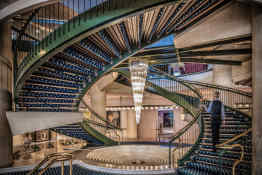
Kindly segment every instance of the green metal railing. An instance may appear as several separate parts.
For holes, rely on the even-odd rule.
[[[245,143],[245,141],[249,134],[252,134],[252,128],[249,128],[248,130],[234,137],[233,138],[226,141],[225,142],[215,146],[218,148],[225,149],[221,152],[220,157],[221,157],[229,150],[231,150],[235,148],[240,148],[240,155],[239,159],[236,160],[233,165],[232,170],[232,175],[236,175],[237,172],[236,171],[237,166],[244,160],[245,154],[245,145],[247,145],[247,143]],[[221,163],[222,165],[222,162]]]
[[[54,153],[47,156],[32,170],[28,173],[27,174],[27,175],[31,175],[36,174],[41,175],[45,173],[53,164],[57,162],[61,162],[61,175],[64,175],[65,173],[65,162],[68,161],[69,161],[69,174],[72,175],[73,167],[72,165],[73,155],[72,153]]]
[[[178,85],[178,82],[170,84],[176,84],[177,92],[173,88],[171,92],[167,90],[165,83],[154,82],[157,84],[147,81],[146,85],[153,89],[155,90],[155,93],[160,95],[174,102],[178,105],[182,107],[187,113],[186,115],[192,115],[192,120],[185,127],[180,130],[173,136],[169,142],[169,167],[172,168],[178,167],[178,165],[185,161],[187,157],[189,157],[196,147],[198,141],[199,143],[201,137],[203,133],[202,120],[201,116],[200,99],[199,97],[193,97],[184,94],[191,90],[186,90],[181,87],[183,85]],[[181,95],[179,92],[185,93]]]
[[[93,110],[83,101],[82,101],[86,108],[88,112],[84,112],[84,120],[82,123],[82,127],[90,134],[94,137],[101,141],[107,145],[112,145],[119,144],[124,141],[123,136],[123,131],[122,129],[115,126],[109,121],[104,118],[98,114]]]
[[[174,168],[181,164],[188,159],[193,152],[193,150],[197,148],[198,143],[203,134],[203,121],[201,115],[202,109],[200,106],[200,102],[201,96],[197,89],[190,85],[176,78],[170,77],[164,74],[159,74],[155,72],[155,78],[161,78],[166,80],[162,82],[158,80],[148,80],[146,83],[146,90],[150,92],[164,97],[175,103],[183,108],[188,114],[192,116],[192,120],[183,128],[176,133],[169,141],[169,167]],[[121,69],[115,69],[118,73],[127,78],[129,78],[129,74],[127,70]]]
[[[31,31],[31,33],[25,32],[27,38],[32,32],[37,36],[34,36],[35,40],[33,46],[24,57],[18,67],[16,80],[16,84],[19,89],[22,80],[24,80],[24,75],[33,71],[33,67],[37,67],[43,63],[49,58],[62,51],[66,48],[92,34],[97,32],[103,28],[112,25],[112,21],[116,21],[126,16],[134,15],[142,12],[147,9],[153,8],[164,4],[175,3],[179,0],[139,0],[128,0],[126,1],[118,0],[96,1],[90,0],[61,0],[47,7],[42,7],[37,14],[36,13],[32,24],[37,24],[38,27],[30,27],[26,30]],[[61,17],[57,25],[53,25],[49,27],[49,23],[45,21],[41,28],[46,28],[44,32],[39,32],[39,23],[42,23],[43,19],[41,14],[49,20],[51,17],[49,11],[56,8],[58,6],[60,10],[57,12]],[[91,7],[81,11],[81,9],[91,3]],[[61,4],[65,4],[66,1],[71,6],[69,7],[64,5],[60,8]],[[130,53],[126,53],[126,55],[122,55],[123,59],[130,55]],[[80,5],[80,2],[85,2],[84,5]],[[140,48],[145,47],[143,43]],[[107,68],[111,68],[110,64]],[[46,8],[48,10],[42,10]]]
[[[201,114],[202,111],[200,110],[196,117],[184,127],[176,133],[176,134],[169,142],[169,167],[172,168],[178,168],[178,167],[183,165],[185,161],[187,161],[195,150],[199,147],[198,146],[200,139],[203,135],[204,124],[202,119]]]
[[[169,82],[164,82],[156,80],[157,81],[146,80],[146,85],[147,91],[160,95],[166,98],[180,106],[186,111],[192,115],[193,117],[196,116],[199,110],[198,107],[200,103],[199,97],[200,97],[199,93],[198,93],[197,89],[195,89],[190,85],[186,85],[188,84],[180,82],[175,78],[173,79],[169,79]],[[113,70],[117,72],[123,76],[129,79],[130,75],[127,69],[115,69]],[[194,89],[194,91],[190,90]]]
[[[189,160],[190,157],[195,149],[197,149],[198,145],[203,134],[204,125],[203,120],[201,117],[201,112],[200,110],[196,118],[195,118],[183,128],[170,140],[169,145],[170,143],[169,163],[170,167],[176,167],[184,165],[185,161]],[[193,86],[193,89],[199,89],[202,98],[200,98],[203,105],[207,105],[213,97],[213,92],[217,90],[220,94],[220,100],[225,104],[225,108],[229,108],[229,109],[238,113],[244,119],[250,119],[251,115],[242,112],[237,109],[235,104],[240,102],[241,103],[252,103],[252,94],[241,90],[223,86],[193,81],[179,79],[180,82]],[[242,135],[246,135],[246,132],[250,134],[251,128],[249,130],[233,138],[218,146],[225,146],[231,147],[227,143],[232,143],[236,144],[245,145],[243,142],[242,144],[243,138],[239,144],[239,138],[238,142],[232,142],[237,140],[237,138],[242,137]],[[170,79],[176,79],[176,77],[167,74],[160,71],[154,68],[154,73],[159,74],[165,76],[162,78],[166,81]],[[175,86],[173,91],[181,92],[181,89]],[[234,164],[233,171],[235,171],[235,168],[241,159]],[[192,137],[192,133],[197,133],[197,136]],[[192,144],[188,144],[191,137],[191,142]],[[179,145],[174,148],[171,147],[175,145]],[[197,123],[199,127],[196,127]],[[193,144],[192,140],[195,142]]]
[[[223,104],[229,108],[236,110],[238,110],[239,104],[243,105],[241,106],[246,106],[249,110],[249,112],[252,107],[252,93],[241,90],[234,88],[219,85],[207,83],[185,80],[177,78],[180,81],[193,86],[194,88],[198,90],[204,100],[207,101],[213,100],[214,92],[219,92],[220,96],[220,98],[219,98],[223,103]],[[176,78],[175,76],[169,75],[160,71],[158,71],[158,73],[167,75],[167,76],[172,78]],[[251,116],[251,114],[248,115]]]

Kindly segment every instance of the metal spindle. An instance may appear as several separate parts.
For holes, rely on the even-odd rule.
[[[71,0],[73,3],[72,7],[73,11],[73,20],[72,18],[73,24],[73,28],[75,28],[75,0]]]
[[[61,27],[60,22],[61,24],[61,19],[60,14],[61,16],[60,11],[60,2],[58,2],[58,24],[59,22],[58,29],[58,35],[60,38],[61,34]]]
[[[80,11],[80,4],[79,0],[78,1],[78,25],[82,24],[81,23],[81,19],[80,16],[79,16],[81,12]]]

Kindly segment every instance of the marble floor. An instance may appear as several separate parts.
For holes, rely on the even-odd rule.
[[[75,158],[82,161],[87,164],[99,166],[103,167],[123,169],[134,169],[155,170],[164,169],[168,168],[168,153],[169,149],[165,146],[155,145],[118,145],[120,146],[115,146],[99,148],[94,150],[90,150],[82,151],[75,152]]]

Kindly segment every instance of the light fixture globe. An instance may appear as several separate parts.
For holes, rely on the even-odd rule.
[[[133,98],[136,114],[136,122],[138,123],[140,122],[142,106],[143,96],[144,89],[145,87],[145,83],[147,75],[148,64],[145,60],[135,59],[130,59],[129,64],[129,68],[131,75],[131,82],[132,86]]]

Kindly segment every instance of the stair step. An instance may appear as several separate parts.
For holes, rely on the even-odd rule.
[[[177,175],[211,175],[211,174],[205,171],[202,171],[197,169],[186,167],[181,167],[183,168],[178,168],[177,171]],[[230,173],[229,170],[228,173]]]
[[[213,148],[204,148],[200,146],[200,151],[206,151],[214,153],[212,149]],[[227,152],[234,154],[234,155],[239,154],[240,154],[240,151],[238,150],[227,150]],[[245,156],[247,156],[251,158],[252,160],[252,153],[250,152],[245,152]],[[218,154],[223,150],[219,148],[218,148],[216,153],[214,154]]]
[[[197,170],[206,172],[211,175],[212,174],[216,174],[220,173],[228,175],[233,171],[229,168],[223,168],[219,167],[209,164],[198,162],[189,162],[185,164],[187,165],[186,166],[190,168],[195,169]]]
[[[232,161],[239,160],[240,156],[240,153],[236,153],[224,154],[220,155],[222,154],[215,152],[203,151],[199,151],[197,154],[200,156],[212,158],[217,158],[215,159],[222,158],[226,160],[230,160]],[[245,156],[243,162],[247,163],[251,163],[252,159],[251,157]]]
[[[225,159],[222,157],[211,157],[197,156],[197,155],[191,159],[195,162],[202,162],[215,165],[221,166],[225,167],[230,168],[232,167],[236,160],[231,160]],[[242,169],[249,169],[251,168],[251,164],[246,162],[240,162],[240,163],[237,168]]]
[[[211,152],[213,151],[213,148],[212,144],[205,143],[201,143],[200,146],[200,150],[212,151]],[[246,154],[251,155],[252,153],[252,147],[248,148],[245,148],[244,150],[245,156]],[[232,148],[234,149],[229,150],[231,149],[227,149],[227,152],[235,152],[239,153],[241,152],[240,148]],[[222,149],[223,150],[225,149],[217,148],[217,150],[219,153]]]
[[[224,130],[222,129],[228,129],[226,130],[232,129],[230,130],[238,129],[236,130],[241,129],[246,129],[246,130],[250,128],[251,127],[244,125],[240,125],[242,126],[238,125],[237,126],[235,125],[228,125],[226,126],[222,125],[221,124],[220,129]],[[207,129],[211,129],[211,126],[205,126],[205,131]]]
[[[248,130],[246,129],[241,129],[240,131],[240,129],[236,131],[237,130],[224,129],[220,129],[220,134],[227,134],[225,135],[234,134],[235,135],[243,133],[244,132]],[[211,136],[212,129],[205,129],[204,132],[204,134],[210,134]]]

